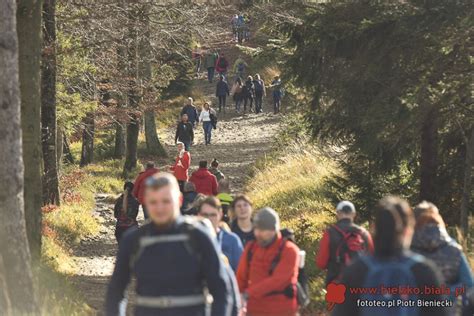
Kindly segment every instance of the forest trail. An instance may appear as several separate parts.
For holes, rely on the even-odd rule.
[[[201,124],[195,130],[195,145],[191,147],[191,165],[190,172],[195,171],[200,160],[211,160],[215,158],[220,161],[220,169],[230,181],[232,192],[240,192],[243,188],[249,169],[259,157],[265,155],[271,148],[272,143],[279,126],[280,116],[270,114],[270,101],[266,100],[263,114],[249,114],[239,115],[235,113],[233,101],[229,98],[225,115],[219,114],[218,128],[213,130],[212,144],[208,146],[204,145],[204,134]],[[112,274],[117,247],[114,235],[113,197],[97,193],[96,198],[96,208],[93,213],[98,219],[101,225],[100,235],[82,241],[74,250],[73,255],[78,267],[78,274],[72,277],[73,282],[88,304],[100,315],[103,308],[108,280]],[[166,166],[172,164],[176,153],[174,142],[175,128],[170,128],[160,134],[162,140],[169,155],[167,161],[159,165],[160,170],[165,170]],[[195,80],[194,89],[198,91],[208,100],[215,104],[216,100],[214,96],[215,83],[210,84],[204,79]],[[143,221],[142,212],[139,213],[139,222]]]

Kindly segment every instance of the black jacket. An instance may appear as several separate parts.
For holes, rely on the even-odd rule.
[[[193,142],[194,136],[193,125],[189,122],[183,123],[185,122],[179,122],[177,126],[177,128],[175,136],[175,142],[179,141],[186,142]]]
[[[220,80],[217,82],[216,89],[216,97],[228,95],[230,94],[229,86],[228,86],[227,82],[223,81],[224,80]]]

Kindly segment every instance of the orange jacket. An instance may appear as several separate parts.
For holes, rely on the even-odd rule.
[[[281,258],[272,275],[269,275],[271,264],[274,259],[277,255],[283,239],[279,232],[276,241],[267,248],[260,247],[256,242],[249,242],[246,247],[241,257],[237,273],[237,279],[240,291],[248,293],[248,303],[247,307],[248,313],[252,315],[261,313],[267,315],[275,315],[281,313],[293,313],[297,311],[298,307],[296,295],[291,299],[282,294],[277,294],[267,295],[273,292],[278,292],[282,291],[291,284],[296,288],[299,266],[299,250],[297,246],[290,241],[286,241],[281,254]],[[252,248],[252,257],[249,265],[248,261],[248,253],[250,248]]]
[[[138,200],[140,204],[143,204],[143,201],[145,189],[145,181],[146,179],[154,174],[159,172],[159,169],[155,168],[151,168],[139,173],[134,183],[134,187],[132,193],[134,197]]]
[[[191,160],[191,158],[189,152],[184,152],[183,156],[181,159],[178,154],[175,164],[171,169],[174,173],[175,176],[177,180],[183,181],[187,181],[188,179],[188,171],[190,166]]]

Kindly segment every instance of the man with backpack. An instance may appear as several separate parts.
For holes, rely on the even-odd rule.
[[[296,316],[298,311],[298,303],[297,296],[299,265],[299,249],[294,243],[283,237],[280,231],[280,222],[278,214],[272,209],[267,207],[260,210],[254,217],[254,232],[256,240],[248,242],[242,255],[237,273],[237,279],[244,307],[249,315],[256,316]]]
[[[348,201],[341,201],[336,208],[336,215],[338,220],[336,224],[330,226],[324,233],[320,243],[316,259],[316,265],[321,269],[327,269],[326,281],[326,285],[339,279],[344,268],[354,259],[366,253],[373,253],[374,249],[371,235],[363,228],[353,223],[356,215],[356,210],[354,204]]]

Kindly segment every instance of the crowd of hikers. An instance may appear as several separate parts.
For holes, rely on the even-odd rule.
[[[199,161],[198,169],[191,173],[191,148],[194,143],[194,129],[202,123],[206,146],[211,144],[212,130],[217,128],[217,112],[226,111],[226,98],[232,95],[236,113],[251,111],[261,113],[268,87],[272,92],[274,113],[279,113],[283,94],[281,79],[277,75],[268,86],[258,74],[252,76],[247,73],[247,63],[239,56],[232,67],[224,53],[209,49],[193,52],[197,75],[204,64],[210,84],[218,76],[216,85],[217,111],[206,101],[199,111],[190,97],[182,110],[175,136],[177,154],[173,164],[161,170],[149,161],[134,182],[126,181],[123,192],[116,201],[114,211],[116,222],[115,234],[119,247],[114,271],[108,287],[106,302],[106,315],[125,315],[127,300],[126,290],[132,278],[136,279],[134,300],[135,315],[186,316],[295,316],[310,303],[309,280],[305,272],[306,252],[297,246],[294,232],[281,226],[279,214],[269,206],[254,211],[252,200],[244,194],[231,194],[229,178],[221,171],[218,159]],[[461,247],[447,232],[442,216],[434,204],[424,201],[412,208],[401,198],[389,196],[380,200],[373,212],[374,224],[370,231],[354,223],[357,208],[349,201],[342,201],[335,206],[336,222],[323,231],[314,262],[318,268],[326,271],[326,297],[333,315],[474,315],[474,279],[469,263]],[[238,13],[231,22],[234,39],[240,43],[249,39],[249,19]],[[136,218],[141,208],[146,222],[140,227]],[[330,291],[333,286],[343,286],[342,296]],[[228,82],[229,71],[236,75],[231,86]]]
[[[200,161],[198,169],[189,176],[191,157],[184,144],[178,141],[178,154],[170,172],[161,172],[149,161],[133,183],[128,180],[124,185],[124,191],[115,204],[116,236],[119,246],[115,269],[108,288],[106,308],[108,315],[121,315],[126,309],[126,289],[133,275],[136,279],[135,315],[207,315],[294,316],[309,303],[308,280],[304,271],[306,253],[297,247],[293,231],[281,228],[279,214],[268,206],[254,212],[252,201],[244,194],[232,195],[229,188],[229,180],[220,169],[218,159],[213,159],[209,167],[207,161]],[[332,311],[333,315],[387,315],[424,315],[473,315],[474,281],[468,261],[459,244],[448,235],[444,222],[436,206],[428,201],[418,204],[413,211],[405,200],[395,197],[386,197],[379,202],[374,212],[373,238],[369,231],[355,224],[356,208],[350,201],[342,201],[334,208],[337,221],[323,232],[315,260],[317,267],[327,271],[325,284],[343,284],[347,288],[344,300],[339,302]],[[348,289],[380,289],[381,287],[398,290],[389,294],[381,292],[353,292]],[[147,222],[138,228],[137,217],[141,205]],[[402,303],[391,307],[390,301]]]

